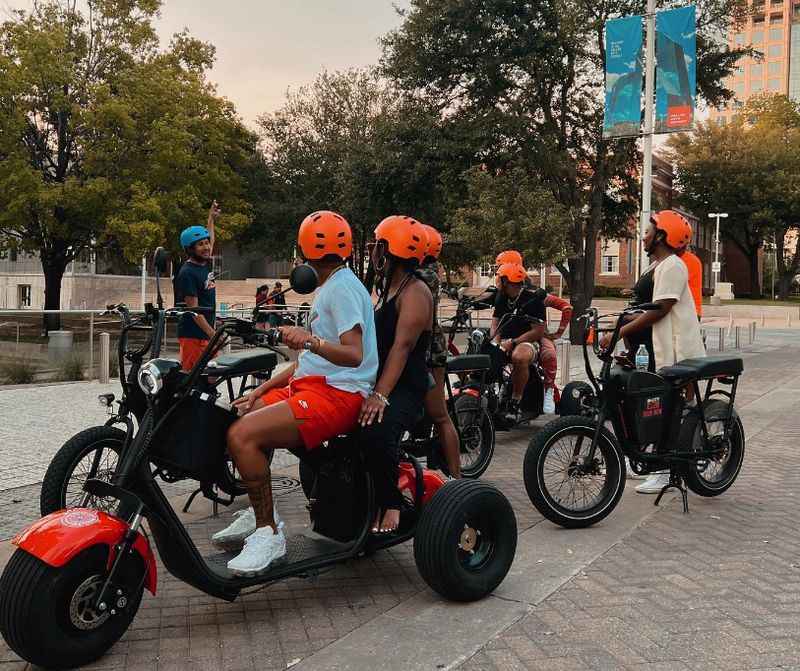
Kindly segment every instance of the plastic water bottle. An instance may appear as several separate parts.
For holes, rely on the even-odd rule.
[[[648,371],[649,367],[649,355],[646,346],[642,343],[637,350],[635,356],[635,365],[637,370],[642,371]]]

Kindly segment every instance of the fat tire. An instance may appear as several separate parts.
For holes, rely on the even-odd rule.
[[[744,458],[745,450],[745,433],[740,419],[734,408],[733,413],[733,423],[731,429],[731,457],[735,464],[734,472],[722,483],[718,486],[710,486],[691,465],[687,466],[684,472],[684,477],[687,487],[693,492],[704,497],[715,497],[727,491],[734,483],[740,473]],[[682,449],[691,449],[695,433],[699,428],[700,419],[699,415],[692,413],[685,418],[681,427],[679,443]],[[729,403],[718,399],[710,399],[704,403],[703,407],[705,416],[720,416],[727,411]],[[734,437],[738,436],[738,440]]]
[[[455,420],[458,424],[459,433],[462,429],[460,417],[466,415],[471,417],[468,426],[477,419],[480,423],[482,439],[478,458],[472,467],[460,469],[463,478],[474,479],[478,478],[489,468],[495,449],[495,428],[490,413],[482,405],[479,400],[468,394],[463,394],[458,397],[454,405]]]
[[[95,630],[81,632],[62,620],[60,615],[63,605],[55,602],[66,587],[97,570],[104,571],[108,551],[106,546],[94,546],[79,554],[62,567],[52,567],[20,548],[15,551],[0,578],[0,633],[14,652],[30,663],[48,669],[80,667],[95,661],[108,651],[124,634],[137,612],[142,598],[143,586],[131,594],[128,607]]]
[[[68,440],[58,451],[51,461],[43,479],[40,496],[40,513],[44,516],[65,508],[64,491],[65,484],[69,479],[75,467],[92,449],[92,445],[104,441],[109,443],[108,447],[113,449],[112,444],[117,443],[118,447],[115,451],[119,457],[127,434],[115,426],[97,426],[83,430]]]
[[[535,507],[544,517],[556,524],[565,528],[585,528],[600,521],[613,511],[623,494],[626,480],[626,473],[622,454],[612,433],[605,427],[601,428],[598,446],[603,452],[608,469],[612,464],[609,460],[612,456],[616,464],[617,482],[611,482],[610,493],[595,507],[584,513],[574,512],[568,513],[545,493],[545,488],[540,479],[540,465],[543,457],[555,439],[565,434],[575,433],[592,438],[596,425],[594,420],[581,416],[569,416],[556,419],[548,423],[532,438],[526,451],[523,467],[524,482],[527,494]]]
[[[311,500],[311,496],[317,475],[317,471],[309,464],[303,460],[299,460],[299,478],[302,489],[307,499]]]
[[[507,498],[495,487],[485,482],[464,479],[449,482],[440,488],[423,510],[414,539],[414,557],[420,574],[428,585],[439,594],[453,601],[468,602],[480,599],[492,592],[505,578],[514,560],[517,541],[517,525],[513,509]],[[463,566],[459,558],[458,541],[464,527],[464,520],[482,516],[493,520],[494,547],[485,564],[477,570],[469,570]]]
[[[575,381],[567,383],[561,392],[560,400],[558,408],[558,415],[562,417],[571,416],[584,416],[583,407],[580,402],[582,397],[591,396],[595,396],[595,389],[589,384],[582,381]],[[576,390],[578,393],[578,398],[573,397]]]

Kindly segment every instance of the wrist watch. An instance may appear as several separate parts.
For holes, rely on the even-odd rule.
[[[517,342],[516,338],[512,338],[511,340],[512,348],[517,346]]]

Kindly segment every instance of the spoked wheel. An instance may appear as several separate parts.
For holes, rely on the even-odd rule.
[[[517,526],[513,510],[509,502],[501,492],[488,483],[466,480],[450,481],[440,488],[424,509],[414,539],[414,555],[419,572],[428,585],[444,597],[457,601],[474,601],[491,593],[504,579],[514,559],[517,540]]]
[[[114,601],[103,609],[96,607],[96,598],[105,581],[108,556],[107,546],[97,545],[79,554],[62,567],[51,567],[20,548],[13,554],[0,580],[0,632],[10,647],[27,662],[46,668],[71,668],[86,665],[98,659],[121,638],[135,616],[141,602],[144,565],[138,555],[133,555],[132,563],[119,573],[123,581],[113,585]]]
[[[489,467],[495,447],[495,429],[490,415],[478,399],[468,394],[462,394],[455,402],[455,417],[461,438],[460,453],[461,472],[463,477],[472,479],[480,477]]]
[[[91,496],[85,504],[83,486],[88,479],[93,478],[110,481],[117,467],[117,462],[127,434],[118,428],[109,426],[100,426],[87,429],[75,435],[62,446],[51,461],[43,480],[40,497],[40,513],[44,516],[61,509],[83,505],[108,512],[117,504],[115,499]]]
[[[729,406],[729,402],[711,398],[702,405],[706,421],[706,428],[710,446],[716,450],[716,454],[708,460],[687,466],[684,476],[689,489],[701,496],[710,497],[722,494],[733,484],[741,469],[744,457],[745,445],[745,434],[738,414],[734,409],[728,438],[724,439],[724,428]],[[703,450],[701,419],[699,415],[693,412],[685,418],[681,430],[679,443],[683,449]]]
[[[536,434],[529,444],[524,461],[524,481],[529,498],[540,513],[553,522],[567,528],[577,528],[589,526],[603,519],[613,510],[623,493],[625,484],[625,469],[620,451],[612,434],[602,427],[593,459],[588,460],[596,424],[590,419],[574,416],[552,421]]]

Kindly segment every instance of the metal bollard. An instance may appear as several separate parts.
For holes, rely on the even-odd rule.
[[[90,379],[93,379],[94,375],[94,316],[95,318],[94,312],[90,313],[89,336],[89,367],[88,365],[89,375]]]
[[[761,324],[762,328],[765,327],[765,314],[763,310],[761,313]]]
[[[734,335],[735,349],[741,349],[741,327],[737,325],[735,328]]]
[[[725,349],[725,327],[719,327],[718,336],[718,351],[722,353]]]
[[[570,382],[570,359],[571,343],[568,341],[559,341],[558,345],[560,350],[558,360],[559,358],[560,378],[560,383],[562,387]]]
[[[104,332],[99,335],[99,343],[100,347],[99,358],[99,375],[98,373],[99,382],[103,384],[108,384],[110,377],[110,336],[108,332]],[[122,375],[124,371],[120,371],[120,375]]]
[[[752,326],[753,328],[752,341],[755,342],[756,338],[757,325],[756,322],[753,322]]]

